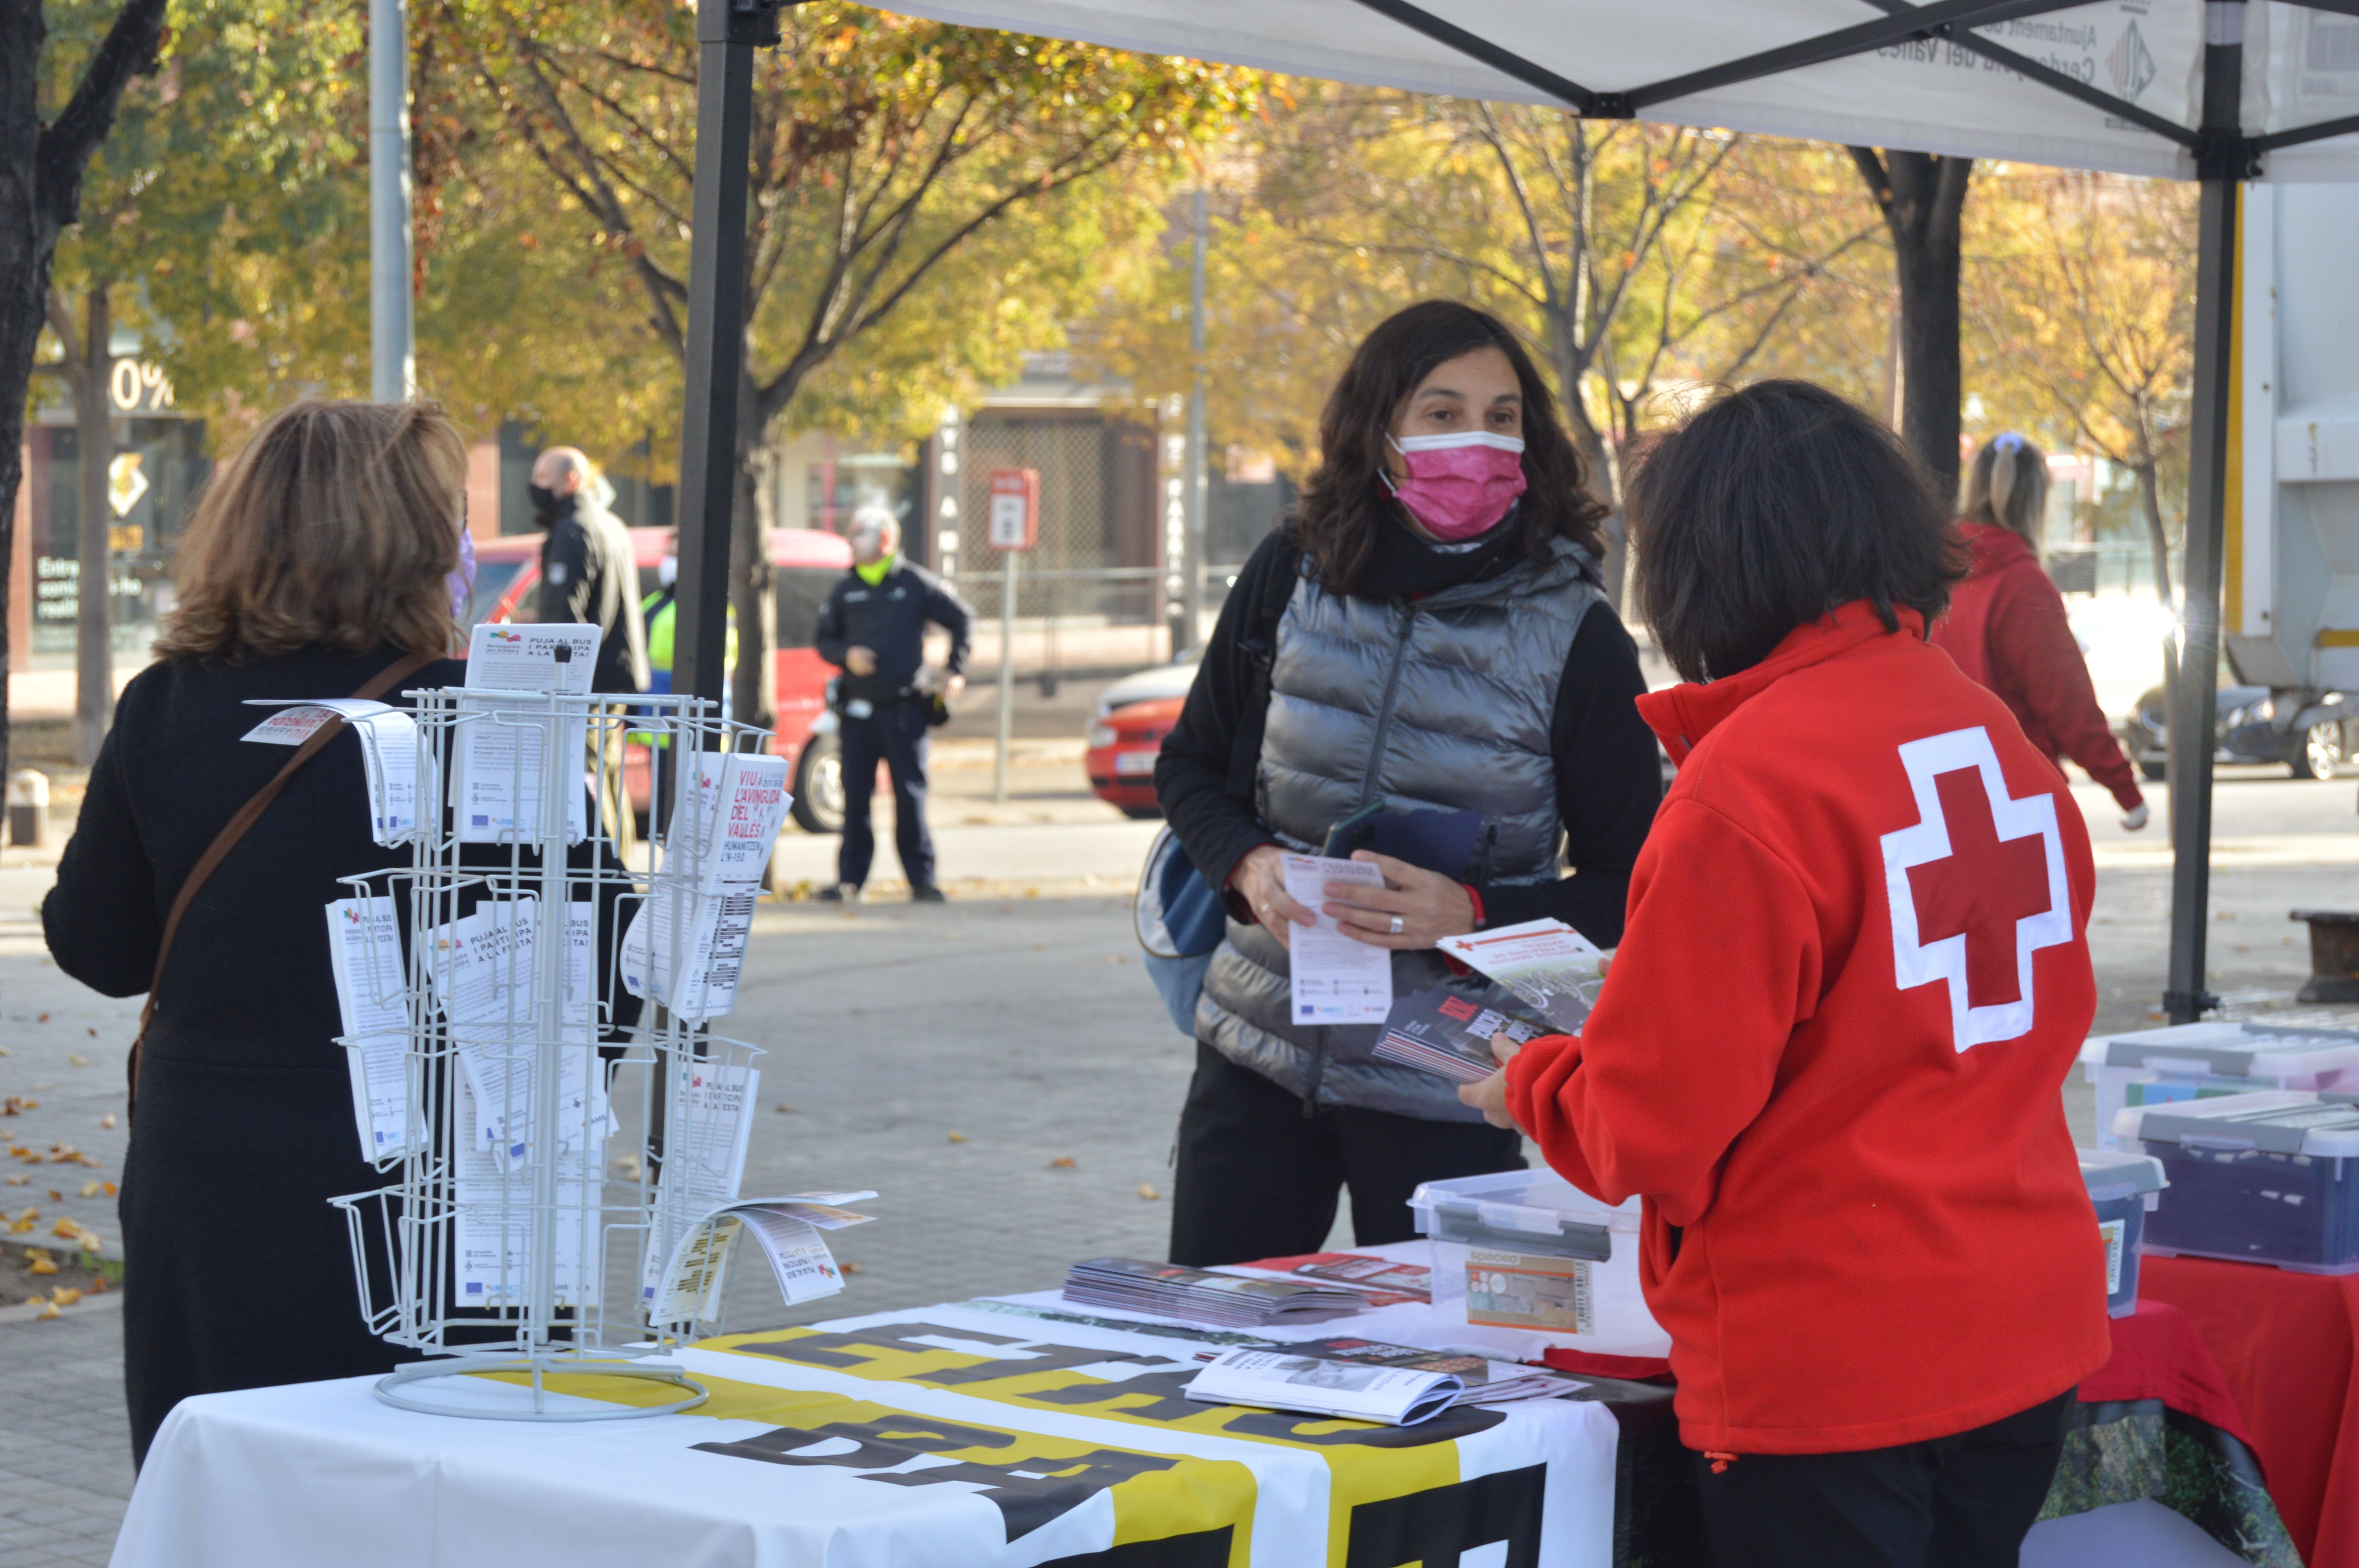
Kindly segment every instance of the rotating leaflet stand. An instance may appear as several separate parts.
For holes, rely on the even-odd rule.
[[[669,694],[633,697],[627,708],[586,689],[596,627],[476,627],[468,687],[412,692],[415,717],[392,709],[353,719],[364,738],[379,841],[409,846],[410,865],[346,879],[353,894],[328,908],[362,1146],[388,1185],[332,1200],[347,1216],[362,1308],[372,1334],[425,1357],[378,1381],[377,1397],[404,1410],[496,1419],[580,1422],[682,1411],[704,1402],[708,1391],[661,1358],[690,1337],[694,1314],[717,1312],[718,1290],[663,1290],[665,1265],[706,1217],[736,1198],[758,1076],[756,1046],[704,1033],[705,1021],[730,1011],[757,887],[786,804],[783,761],[768,754],[766,732],[721,719],[714,702]],[[625,865],[601,819],[630,806],[625,756],[647,759],[652,827],[666,820],[664,795],[684,794],[639,871]],[[632,1403],[563,1398],[546,1386],[557,1375],[602,1374],[664,1386],[679,1397]],[[646,1020],[614,1043],[612,1000],[622,988],[647,999]],[[692,1303],[680,1321],[652,1319],[658,1298]],[[726,1254],[707,1245],[702,1269],[716,1275]]]

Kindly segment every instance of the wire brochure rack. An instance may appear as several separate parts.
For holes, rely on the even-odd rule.
[[[347,1215],[362,1306],[372,1333],[424,1357],[380,1380],[378,1397],[406,1410],[504,1419],[575,1421],[661,1413],[701,1404],[706,1390],[659,1358],[686,1340],[692,1320],[655,1321],[663,1266],[700,1220],[737,1196],[762,1051],[704,1030],[733,1000],[753,903],[785,804],[783,762],[767,752],[766,732],[721,719],[712,702],[666,694],[615,699],[590,692],[486,690],[471,687],[409,692],[416,708],[350,716],[364,736],[378,840],[409,846],[409,864],[345,880],[353,892],[327,910],[363,1144],[386,1185],[333,1200]],[[544,1381],[555,1374],[601,1373],[675,1386],[679,1397],[646,1405],[553,1399]],[[645,778],[654,834],[641,867],[625,864],[605,827],[632,806],[628,775]],[[616,1005],[629,993],[645,998],[645,1018],[620,1030]],[[571,658],[558,646],[547,685],[565,686]],[[469,1373],[516,1374],[505,1381],[448,1379]]]

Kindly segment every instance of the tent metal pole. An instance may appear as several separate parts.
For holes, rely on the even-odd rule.
[[[2234,397],[2233,323],[2237,286],[2239,182],[2251,172],[2252,149],[2240,135],[2244,4],[2209,6],[2202,122],[2206,145],[2198,152],[2201,186],[2190,469],[2179,677],[2171,696],[2167,775],[2174,868],[2165,1013],[2172,1024],[2196,1022],[2220,1003],[2205,986],[2216,697],[2224,544],[2230,400]]]
[[[685,348],[685,395],[678,495],[679,568],[673,677],[674,692],[719,701],[723,691],[740,390],[744,372],[745,247],[755,50],[778,43],[777,0],[699,0],[697,26],[700,47],[688,331]]]

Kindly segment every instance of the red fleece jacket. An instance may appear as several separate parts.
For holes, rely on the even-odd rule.
[[[2125,756],[2098,703],[2083,656],[2071,632],[2061,595],[2026,540],[2009,530],[1966,518],[1957,525],[1973,549],[1973,575],[1953,593],[1948,616],[1934,627],[1930,641],[1951,655],[1965,674],[2000,697],[2034,746],[2053,762],[2068,757],[2110,791],[2125,812],[2143,799],[2133,768]]]
[[[1650,694],[1639,706],[1680,768],[1634,873],[1625,941],[1582,1035],[1533,1041],[1507,1068],[1510,1108],[1567,1180],[1608,1203],[1643,1195],[1641,1286],[1671,1346],[1682,1438],[1690,1448],[1742,1453],[1851,1452],[1968,1431],[2054,1396],[2104,1364],[2109,1352],[2103,1251],[2059,1090],[2092,1022],[2096,993],[2084,935],[2094,874],[2084,825],[2055,769],[2024,738],[2002,704],[1927,643],[1914,613],[1888,633],[1864,600],[1793,632],[1763,665],[1724,680]]]

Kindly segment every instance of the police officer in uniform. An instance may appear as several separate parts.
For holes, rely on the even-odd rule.
[[[821,659],[844,670],[837,689],[845,801],[837,885],[820,893],[823,900],[853,903],[860,898],[875,850],[871,817],[876,765],[881,760],[889,771],[896,804],[896,844],[914,902],[942,902],[935,879],[933,849],[924,818],[928,717],[933,697],[918,686],[927,623],[944,627],[951,643],[941,697],[947,702],[961,692],[971,643],[973,612],[946,585],[926,569],[899,558],[899,524],[882,507],[864,507],[854,514],[850,532],[855,566],[835,587],[819,620],[814,646]]]

